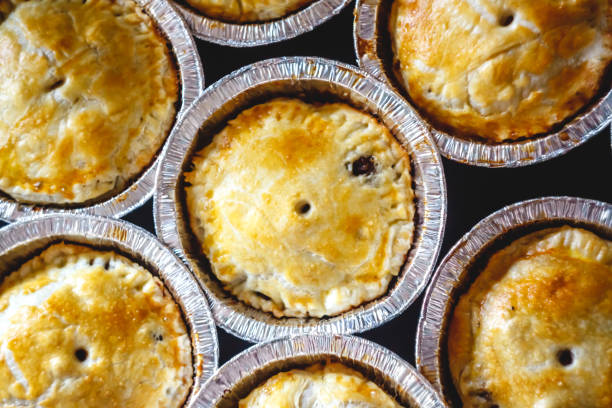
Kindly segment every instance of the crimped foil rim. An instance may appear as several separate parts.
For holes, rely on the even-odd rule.
[[[166,0],[135,0],[147,13],[169,41],[170,51],[175,58],[180,76],[181,108],[175,115],[176,119],[173,129],[188,108],[202,91],[204,87],[204,75],[201,61],[197,51],[195,43],[185,23],[179,15]],[[155,174],[161,158],[160,152],[150,166],[131,183],[118,193],[100,202],[96,202],[90,205],[66,208],[42,205],[20,203],[8,196],[0,195],[0,219],[10,223],[26,217],[48,214],[87,214],[113,217],[118,218],[140,206],[152,196],[155,189]]]
[[[416,343],[416,365],[419,370],[434,386],[439,391],[446,395],[442,379],[446,364],[440,352],[446,345],[442,344],[447,321],[451,312],[450,304],[453,298],[451,293],[464,279],[468,278],[468,270],[471,262],[481,254],[481,250],[512,230],[537,223],[552,223],[564,221],[582,223],[607,230],[612,234],[612,204],[580,198],[563,196],[561,197],[546,197],[519,202],[505,207],[488,216],[479,222],[454,245],[440,263],[425,294],[418,325]]]
[[[429,279],[440,249],[446,218],[446,187],[441,159],[428,133],[410,116],[411,110],[397,95],[380,82],[354,67],[322,58],[304,57],[286,57],[262,61],[245,67],[225,77],[207,89],[194,104],[173,133],[164,151],[164,158],[158,170],[157,191],[154,197],[154,216],[157,235],[186,262],[206,292],[217,324],[228,332],[248,341],[257,342],[306,333],[346,334],[372,329],[401,314],[423,290]],[[375,301],[335,317],[324,319],[274,318],[270,315],[250,307],[226,294],[221,297],[218,283],[205,271],[199,273],[198,257],[191,255],[182,238],[184,232],[179,190],[182,172],[197,139],[199,129],[205,121],[226,104],[250,91],[277,84],[283,80],[298,94],[307,83],[325,84],[327,90],[337,95],[345,95],[352,92],[361,99],[377,107],[379,120],[394,123],[389,128],[408,151],[411,161],[411,168],[416,200],[415,235],[408,259],[395,283],[384,296]]]
[[[545,161],[561,155],[582,144],[598,133],[612,121],[612,88],[604,96],[599,99],[585,112],[580,114],[563,126],[560,130],[535,138],[520,141],[489,144],[483,141],[465,139],[437,129],[426,119],[417,112],[417,116],[432,134],[442,155],[451,160],[470,165],[494,168],[505,167],[509,168],[525,166]],[[379,41],[379,17],[382,2],[391,0],[357,0],[353,30],[354,36],[354,45],[359,66],[367,72],[389,85],[401,94],[395,87],[392,73],[387,72],[384,61],[380,58]]]
[[[25,219],[1,228],[2,240],[0,240],[0,266],[6,268],[15,252],[26,251],[35,246],[39,249],[59,240],[65,239],[69,241],[82,243],[94,246],[114,247],[137,260],[141,260],[155,268],[157,274],[180,307],[189,330],[194,372],[194,383],[185,404],[192,400],[203,383],[213,375],[218,365],[218,344],[215,325],[204,295],[191,274],[181,261],[153,235],[141,228],[125,221],[96,216],[68,214],[52,214]]]
[[[173,3],[185,19],[195,36],[203,40],[225,46],[238,47],[250,47],[270,44],[290,39],[310,31],[339,13],[351,0],[316,0],[311,4],[303,9],[276,20],[261,23],[235,24],[213,19],[197,12],[193,9],[181,4]]]
[[[254,377],[266,367],[276,372],[288,370],[286,368],[278,370],[280,362],[297,368],[304,365],[306,360],[310,360],[307,365],[333,358],[352,365],[360,366],[369,372],[376,371],[385,375],[385,381],[404,405],[426,408],[441,408],[445,407],[438,394],[427,381],[409,364],[393,352],[373,342],[354,336],[339,336],[303,335],[273,341],[256,345],[239,354],[222,366],[212,378],[205,383],[190,408],[212,408],[232,394],[233,388],[246,377]],[[260,374],[258,381],[266,381]]]

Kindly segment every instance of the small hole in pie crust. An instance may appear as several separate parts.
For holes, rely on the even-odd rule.
[[[511,25],[514,20],[514,16],[513,15],[508,13],[509,14],[503,14],[499,19],[499,24],[504,27]]]
[[[369,175],[375,172],[376,168],[374,158],[374,157],[370,155],[368,156],[362,156],[355,160],[352,164],[352,174],[355,176],[365,175]]]
[[[50,92],[64,85],[66,79],[60,78],[48,87],[48,91]]]
[[[574,357],[572,351],[568,349],[562,349],[557,352],[556,357],[559,363],[563,366],[568,366],[572,364],[573,363],[573,359]]]
[[[75,350],[75,357],[76,357],[78,361],[83,362],[86,360],[88,356],[88,352],[83,348],[79,348]]]
[[[304,215],[311,211],[311,206],[309,202],[304,200],[300,200],[295,206],[295,211],[300,215]]]

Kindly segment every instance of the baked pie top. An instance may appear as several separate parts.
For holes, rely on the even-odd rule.
[[[297,369],[275,375],[252,391],[248,396],[239,402],[239,408],[266,408],[270,407],[297,408],[335,407],[376,408],[402,408],[397,402],[374,383],[366,379],[362,374],[339,363],[329,363],[325,364],[318,364],[302,369]]]
[[[601,86],[609,87],[609,80],[602,84],[604,73],[612,58],[612,13],[609,1],[605,0],[394,0],[389,25],[398,79],[418,107],[437,124],[466,136],[476,136],[496,142],[544,133],[573,115],[593,99]]]
[[[187,0],[190,5],[212,18],[235,23],[249,23],[262,22],[277,19],[296,11],[314,1],[315,0],[233,0],[229,1],[215,0]]]
[[[160,281],[139,265],[113,252],[95,250],[81,245],[55,244],[8,276],[0,286],[0,407],[181,407],[191,387],[193,374],[190,341],[179,309]]]
[[[178,92],[177,74],[164,38],[158,33],[151,20],[133,0],[0,0],[0,189],[18,200],[37,203],[81,203],[115,191],[142,172],[153,160],[173,123]]]
[[[582,229],[565,227],[539,231],[525,236],[492,256],[467,293],[461,297],[452,317],[448,339],[449,364],[453,380],[465,407],[525,407],[554,408],[569,407],[602,408],[612,406],[612,287],[612,243]]]
[[[414,208],[408,155],[387,129],[370,115],[356,110],[343,103],[309,104],[298,99],[280,98],[255,106],[240,113],[193,159],[193,171],[186,173],[186,199],[191,227],[211,263],[213,272],[226,288],[245,303],[278,316],[314,316],[335,315],[382,295],[386,291],[392,277],[398,274],[412,242]]]

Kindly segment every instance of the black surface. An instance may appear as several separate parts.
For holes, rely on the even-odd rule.
[[[527,199],[552,195],[568,195],[612,202],[612,153],[610,147],[610,131],[607,127],[603,132],[564,156],[536,165],[515,169],[489,169],[467,166],[444,159],[448,196],[448,212],[446,228],[440,259],[461,236],[480,220],[503,206]],[[225,75],[247,64],[268,58],[298,55],[327,57],[355,65],[355,54],[353,46],[352,27],[354,3],[352,3],[341,13],[312,32],[292,40],[268,46],[242,49],[225,47],[197,40],[198,50],[203,61],[207,86]],[[416,326],[421,305],[422,296],[402,315],[385,325],[360,335],[387,347],[413,364]],[[219,329],[220,360],[221,364],[250,345]],[[154,232],[151,200],[123,218]]]

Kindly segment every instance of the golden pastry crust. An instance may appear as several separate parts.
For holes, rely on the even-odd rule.
[[[173,122],[178,94],[177,74],[164,38],[158,33],[151,19],[131,0],[0,0],[0,189],[18,200],[37,203],[82,203],[119,190],[151,164],[166,137]]]
[[[96,250],[79,245],[55,244],[8,276],[0,287],[0,407],[17,407],[182,407],[192,383],[192,365],[190,341],[179,309],[160,281],[139,265],[113,252]]]
[[[224,21],[236,23],[251,23],[268,21],[284,17],[300,9],[313,2],[315,0],[208,0],[186,0],[189,4],[208,16],[212,18]]]
[[[592,100],[602,86],[609,88],[609,81],[603,82],[604,73],[612,58],[612,12],[609,0],[505,0],[394,0],[389,24],[397,77],[414,102],[435,124],[464,136],[475,136],[496,142],[550,132],[553,127],[573,115]]]
[[[390,281],[399,272],[412,241],[414,208],[408,155],[387,129],[372,117],[341,103],[314,105],[299,100],[282,98],[258,105],[239,114],[193,160],[194,170],[186,175],[186,199],[191,226],[212,266],[213,271],[226,288],[244,302],[278,316],[314,316],[335,315],[380,296],[386,291]]]
[[[465,407],[498,407],[503,408],[522,407],[555,408],[567,407],[608,408],[612,405],[612,360],[612,243],[582,229],[564,227],[535,232],[524,237],[492,256],[483,272],[479,275],[466,294],[461,297],[454,311],[449,331],[448,350],[450,368],[453,380]]]
[[[297,369],[275,375],[252,391],[248,396],[239,402],[238,408],[267,408],[271,407],[294,408],[337,407],[381,408],[402,408],[395,400],[374,383],[366,379],[362,374],[339,363],[329,363],[325,364],[317,364],[303,369]]]

